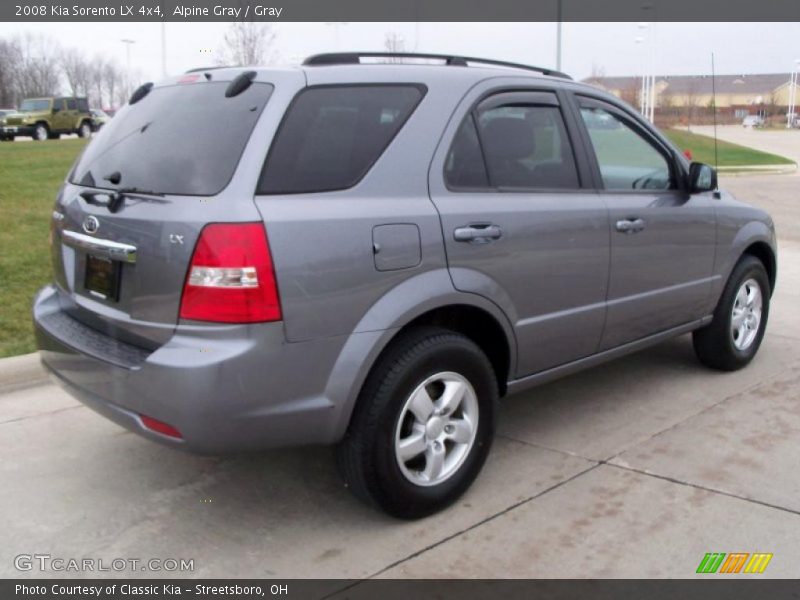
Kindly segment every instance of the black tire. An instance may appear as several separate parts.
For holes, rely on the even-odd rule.
[[[494,434],[498,387],[495,374],[486,356],[474,342],[460,334],[437,327],[421,327],[404,332],[390,346],[373,368],[364,385],[346,435],[337,448],[337,463],[345,483],[356,496],[396,517],[407,519],[421,518],[443,509],[464,493],[480,472],[490,449]],[[395,453],[395,437],[404,408],[412,392],[429,377],[444,372],[454,372],[468,381],[475,393],[478,410],[475,438],[458,467],[439,484],[425,486],[414,483],[403,473]]]
[[[84,120],[80,125],[77,131],[79,137],[83,138],[87,138],[91,136],[92,132],[92,127],[90,123]]]
[[[748,364],[756,354],[763,338],[768,319],[771,290],[768,275],[762,262],[753,256],[744,255],[734,268],[726,284],[714,313],[712,323],[693,332],[693,347],[698,358],[705,366],[724,371],[732,371],[740,369]],[[744,350],[736,347],[732,330],[732,314],[737,295],[742,285],[750,279],[754,280],[759,286],[762,298],[761,316],[755,336],[750,344]]]
[[[33,137],[33,141],[44,141],[49,138],[50,133],[48,128],[46,124],[42,123],[38,123],[35,127]]]

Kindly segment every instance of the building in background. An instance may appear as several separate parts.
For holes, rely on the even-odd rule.
[[[720,122],[740,122],[746,115],[759,115],[776,123],[785,118],[789,100],[791,75],[787,73],[765,74],[717,75],[715,79],[717,116]],[[660,125],[691,124],[708,123],[713,117],[713,98],[712,77],[708,75],[658,76],[655,81],[656,98],[655,103],[656,120]],[[641,77],[616,77],[594,76],[583,81],[605,90],[637,107],[642,86]]]

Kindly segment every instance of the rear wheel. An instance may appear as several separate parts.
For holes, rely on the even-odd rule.
[[[713,368],[729,371],[740,369],[749,363],[757,352],[763,338],[769,312],[770,292],[769,278],[763,264],[756,257],[744,256],[734,269],[724,289],[715,311],[711,324],[694,332],[693,343],[696,354],[702,363]]]
[[[33,139],[36,141],[44,141],[48,139],[49,135],[49,131],[47,125],[40,123],[35,125]]]
[[[419,518],[440,510],[455,501],[470,485],[477,476],[485,460],[492,442],[498,393],[496,377],[488,360],[479,347],[466,337],[445,329],[426,327],[410,331],[394,342],[375,367],[366,382],[346,436],[337,449],[338,464],[347,485],[358,497],[381,508],[392,515],[403,518]]]
[[[92,127],[88,122],[84,121],[81,124],[78,130],[79,137],[83,138],[87,138],[91,136],[92,131]]]

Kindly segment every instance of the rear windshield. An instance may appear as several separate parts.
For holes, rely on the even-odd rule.
[[[230,180],[252,131],[273,90],[270,84],[254,83],[243,92],[230,98],[224,97],[228,82],[202,82],[155,88],[135,104],[127,106],[102,128],[97,136],[88,146],[73,170],[69,181],[76,184],[109,189],[132,187],[157,193],[204,196],[217,194],[224,189]],[[113,173],[120,173],[119,183],[113,185],[106,180]]]
[[[327,86],[306,89],[297,96],[284,119],[274,140],[262,173],[258,191],[262,194],[279,194],[328,191],[346,189],[356,184],[378,159],[411,114],[423,96],[423,86],[401,84],[397,85],[373,85]]]

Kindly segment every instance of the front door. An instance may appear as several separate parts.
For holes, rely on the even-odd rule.
[[[499,91],[473,106],[469,98],[459,117],[449,126],[431,169],[431,196],[441,216],[449,269],[456,289],[485,296],[502,307],[514,327],[518,349],[517,378],[537,372],[592,354],[598,348],[604,321],[609,262],[608,214],[602,197],[593,189],[583,149],[574,144],[575,121],[562,111],[559,95],[552,90],[517,91]]]
[[[716,221],[712,193],[690,194],[686,191],[681,169],[673,153],[648,127],[622,108],[592,97],[576,96],[585,133],[596,156],[596,173],[610,212],[611,264],[608,297],[608,313],[601,351],[685,324],[705,316],[711,287],[714,254]]]

